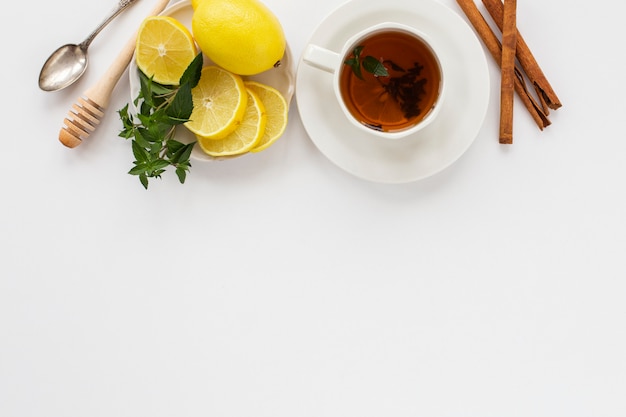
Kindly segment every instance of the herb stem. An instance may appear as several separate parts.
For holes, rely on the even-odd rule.
[[[183,74],[178,86],[166,86],[155,83],[152,78],[139,71],[141,86],[139,94],[134,102],[137,108],[137,114],[130,114],[128,104],[118,112],[124,128],[118,135],[126,139],[132,139],[132,150],[135,158],[133,168],[127,173],[138,176],[143,187],[147,190],[149,178],[160,178],[168,166],[173,167],[181,183],[185,182],[187,173],[191,167],[190,156],[196,142],[185,144],[174,139],[176,127],[188,121],[193,110],[193,99],[191,91],[198,84],[203,64],[201,52],[196,57]]]

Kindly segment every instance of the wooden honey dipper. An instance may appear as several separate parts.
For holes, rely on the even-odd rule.
[[[113,90],[131,61],[136,45],[137,33],[135,33],[120,52],[99,81],[84,92],[83,96],[78,99],[64,120],[64,124],[59,133],[59,139],[62,144],[70,148],[76,147],[93,132],[101,120],[108,104]],[[148,16],[158,15],[163,11],[170,0],[159,0],[157,5]]]

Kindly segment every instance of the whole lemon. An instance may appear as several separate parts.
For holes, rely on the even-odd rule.
[[[204,54],[216,64],[227,70],[240,75],[254,75],[272,68],[283,56],[286,46],[286,41],[282,27],[277,17],[259,0],[196,0],[192,20],[192,29],[193,35],[198,45]]]

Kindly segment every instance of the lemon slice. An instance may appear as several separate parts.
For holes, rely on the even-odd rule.
[[[237,123],[236,129],[223,139],[218,140],[214,140],[198,137],[198,142],[202,150],[209,155],[216,157],[238,155],[247,152],[258,144],[265,131],[267,119],[264,106],[257,94],[247,88],[247,104],[244,116],[241,122]]]
[[[234,131],[243,119],[247,104],[247,94],[242,78],[237,75],[216,66],[208,66],[203,68],[199,83],[192,91],[193,104],[194,108],[189,121],[185,125],[189,130],[198,136],[210,140],[222,139]]]
[[[190,31],[182,24],[174,18],[167,16],[153,16],[145,19],[140,26],[138,33],[136,45],[136,65],[145,74],[152,77],[158,83],[168,85],[178,85],[182,75],[197,54],[197,49]]]
[[[250,152],[259,152],[266,149],[274,143],[284,132],[286,128],[288,120],[288,107],[286,101],[280,92],[274,88],[258,82],[250,81],[244,83],[245,86],[257,94],[263,103],[267,117],[265,132],[258,144]]]

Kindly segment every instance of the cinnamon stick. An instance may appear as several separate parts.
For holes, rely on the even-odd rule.
[[[502,36],[501,79],[500,114],[500,132],[499,141],[503,144],[513,144],[513,118],[514,96],[515,74],[516,38],[517,33],[516,24],[516,0],[504,0],[504,12]]]
[[[470,22],[498,65],[501,65],[502,55],[501,45],[498,39],[476,6],[473,0],[457,0],[457,2],[468,18]],[[542,130],[551,124],[540,105],[533,99],[526,86],[521,71],[516,67],[515,71],[516,75],[515,80],[515,90],[521,99],[524,105],[539,128]]]
[[[540,100],[544,106],[544,112],[548,115],[548,108],[555,110],[562,106],[560,101],[525,41],[518,29],[517,36],[516,55],[524,72],[534,87]],[[503,31],[504,7],[501,0],[482,0],[486,9],[500,30]]]

